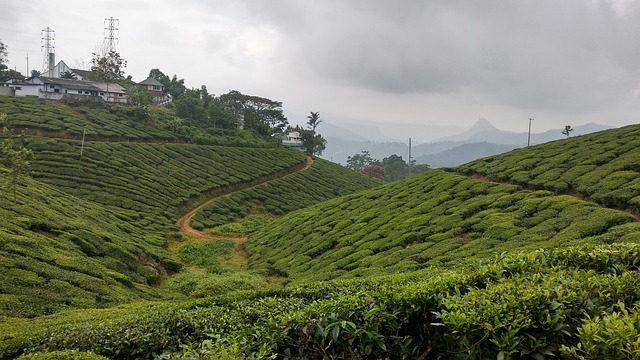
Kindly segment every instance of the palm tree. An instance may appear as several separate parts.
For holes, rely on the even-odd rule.
[[[318,125],[323,121],[319,119],[319,112],[310,112],[310,116],[307,116],[308,119],[307,124],[312,131],[315,136],[315,130]]]
[[[566,125],[563,131],[562,130],[562,134],[567,136],[568,137],[569,137],[571,132],[574,130],[570,125]]]

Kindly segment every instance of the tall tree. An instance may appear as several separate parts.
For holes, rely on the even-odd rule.
[[[7,46],[0,40],[0,81],[4,81],[8,80],[5,76],[5,70],[8,69],[7,62],[8,64],[8,62],[7,58],[8,54]]]
[[[17,185],[21,179],[28,175],[29,160],[33,158],[33,152],[24,146],[22,140],[21,135],[16,136],[10,126],[8,118],[5,114],[0,114],[0,126],[2,126],[2,132],[4,139],[0,145],[0,165],[6,168],[5,176],[9,185],[11,186],[13,194],[13,201],[17,203]]]
[[[308,125],[310,130],[315,134],[316,127],[322,122],[319,117],[319,112],[310,112],[310,115],[306,117],[308,118],[307,125]]]
[[[569,137],[571,132],[574,130],[571,126],[572,125],[566,125],[563,131],[562,130],[562,134],[568,137]]]
[[[366,167],[370,165],[379,162],[373,158],[370,154],[370,152],[365,150],[359,154],[355,154],[347,158],[347,163],[346,167],[355,171],[359,171]]]
[[[124,78],[124,69],[127,65],[127,61],[122,58],[118,52],[113,51],[109,51],[102,54],[92,53],[91,68],[91,72],[90,79],[97,81],[109,82],[123,80]]]

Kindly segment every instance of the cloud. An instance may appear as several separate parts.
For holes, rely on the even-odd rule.
[[[640,56],[640,43],[636,39],[640,13],[638,3],[600,0],[530,1],[507,2],[501,1],[404,1],[400,3],[381,0],[303,2],[291,0],[262,2],[247,1],[247,8],[256,19],[274,25],[282,36],[278,52],[288,61],[281,66],[297,72],[353,86],[366,88],[385,93],[448,93],[474,91],[497,103],[520,108],[542,107],[565,112],[599,109],[636,89],[639,72],[636,61]]]

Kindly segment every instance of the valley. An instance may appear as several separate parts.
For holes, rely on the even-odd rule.
[[[115,359],[161,358],[165,359],[368,358],[573,358],[577,359],[632,358],[638,353],[640,234],[640,143],[638,124],[565,139],[493,155],[452,168],[432,169],[402,180],[385,183],[331,162],[248,135],[210,137],[204,144],[156,125],[169,109],[157,108],[146,122],[130,117],[126,107],[107,107],[0,98],[0,113],[8,113],[23,132],[23,144],[34,153],[29,176],[17,186],[16,201],[5,190],[0,197],[0,359],[32,354],[77,354]],[[91,137],[82,142],[83,129],[90,129]]]

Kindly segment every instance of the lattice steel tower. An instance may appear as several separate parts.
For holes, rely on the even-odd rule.
[[[104,43],[106,52],[116,52],[116,44],[118,41],[118,30],[117,26],[119,25],[119,20],[112,17],[105,19],[105,32]]]
[[[55,65],[55,31],[49,27],[41,31],[42,39],[42,45],[41,47],[44,54],[43,60],[43,64],[42,68],[44,72],[51,70]]]

